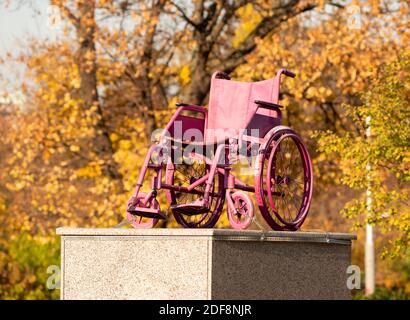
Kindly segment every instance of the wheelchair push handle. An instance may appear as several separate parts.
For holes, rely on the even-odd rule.
[[[293,78],[297,77],[296,76],[296,74],[286,69],[285,69],[283,73],[287,76]]]
[[[282,73],[283,74],[289,77],[294,78],[296,77],[296,74],[293,72],[284,68],[283,68],[278,71],[277,76],[280,77]]]

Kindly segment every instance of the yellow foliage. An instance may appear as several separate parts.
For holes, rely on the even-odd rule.
[[[235,31],[235,35],[232,41],[233,47],[238,47],[246,38],[250,33],[262,19],[261,15],[258,11],[254,10],[254,7],[252,3],[248,3],[248,4],[238,9],[237,12],[241,22],[237,29]]]
[[[111,133],[110,135],[110,139],[113,143],[117,142],[120,138],[118,134],[114,133]]]
[[[130,149],[132,145],[130,140],[120,140],[119,143],[119,148],[121,149],[128,150]]]
[[[176,95],[189,88],[196,66],[192,59],[198,49],[192,26],[163,31],[162,20],[153,15],[149,2],[138,2],[139,9],[128,12],[132,17],[132,28],[119,28],[114,24],[109,27],[99,22],[93,39],[98,43],[95,53],[88,48],[84,53],[85,63],[79,68],[79,47],[84,39],[76,38],[75,26],[65,17],[68,26],[58,41],[50,42],[35,41],[28,43],[19,60],[25,67],[23,91],[27,93],[27,104],[9,114],[0,112],[0,132],[3,138],[0,144],[0,223],[16,242],[23,230],[29,232],[24,244],[27,248],[33,243],[41,248],[43,243],[34,239],[34,231],[49,234],[54,231],[56,226],[111,227],[124,218],[124,206],[134,187],[149,143],[146,133],[150,121],[162,128],[175,110]],[[366,90],[369,78],[377,67],[392,60],[398,47],[409,45],[408,22],[385,19],[379,15],[377,19],[371,19],[359,30],[349,29],[347,16],[342,11],[329,19],[310,21],[307,15],[286,21],[265,38],[256,39],[257,50],[245,56],[247,61],[235,69],[234,77],[247,81],[263,80],[273,76],[279,67],[286,67],[297,72],[296,80],[285,79],[283,85],[284,122],[293,127],[305,138],[314,159],[315,177],[319,177],[316,189],[325,188],[341,178],[323,158],[315,154],[315,142],[310,137],[314,129],[353,129],[344,120],[350,117],[343,110],[343,103],[354,101],[359,93]],[[265,11],[259,8],[272,5],[270,1],[255,1],[239,8],[234,14],[234,23],[224,26],[207,61],[206,72],[212,73],[215,69],[225,66],[219,55],[227,50],[238,48],[267,14],[271,14],[271,7]],[[16,257],[11,257],[0,250],[0,270],[6,270],[20,297],[34,296],[24,292],[35,280],[33,271],[24,276]],[[93,69],[96,63],[96,97],[89,103],[80,98],[83,89],[82,76]],[[128,3],[108,0],[97,0],[97,5],[105,8],[107,14],[123,15],[121,6]],[[147,49],[149,29],[156,26],[160,31],[152,41],[155,45]],[[80,15],[80,22],[89,28],[98,23]],[[171,13],[168,23],[179,23],[181,17]],[[229,227],[224,213],[217,227]],[[168,205],[162,193],[159,199],[164,210]],[[352,162],[340,167],[346,172],[351,171]],[[65,0],[57,0],[56,4],[62,6],[67,4]],[[172,218],[167,226],[176,227],[176,222]],[[326,215],[324,227],[332,226]],[[7,114],[6,121],[2,121],[3,114]],[[108,139],[109,145],[100,144]],[[148,176],[146,188],[150,188]],[[320,209],[318,204],[312,211]]]
[[[179,75],[180,82],[182,86],[184,86],[189,83],[191,79],[191,75],[189,66],[186,66],[186,65],[182,67],[180,72]]]
[[[84,178],[93,178],[101,176],[102,171],[100,165],[97,163],[91,163],[85,167],[79,169],[75,171],[77,177]],[[73,191],[76,189],[70,189]]]
[[[71,145],[70,147],[70,151],[74,152],[78,152],[80,149],[81,148],[77,145]]]

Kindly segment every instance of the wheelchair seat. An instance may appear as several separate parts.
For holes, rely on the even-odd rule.
[[[194,146],[199,146],[204,147],[214,145],[224,144],[228,143],[229,139],[229,138],[217,140],[215,141],[201,141],[189,140],[185,140],[177,138],[170,136],[164,136],[163,138],[167,140],[173,142],[171,143],[179,144],[183,146],[191,145]]]

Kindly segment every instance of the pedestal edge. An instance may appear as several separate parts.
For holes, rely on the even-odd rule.
[[[174,228],[162,229],[158,228],[150,229],[107,228],[81,228],[61,227],[56,230],[57,235],[66,236],[121,236],[144,237],[177,237],[181,236],[186,237],[209,237],[215,240],[236,241],[275,241],[316,242],[333,243],[350,244],[351,241],[357,239],[356,234],[342,233],[338,233],[311,231],[298,231],[294,232],[280,231],[246,230],[220,229],[184,229]]]

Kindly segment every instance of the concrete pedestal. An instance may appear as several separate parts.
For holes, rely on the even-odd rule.
[[[149,229],[145,230],[127,229],[93,229],[59,228],[56,233],[62,236],[61,268],[61,299],[350,299],[350,292],[346,286],[348,275],[346,271],[351,262],[351,241],[355,239],[355,235],[345,234],[309,232],[281,232],[241,231],[221,229]]]

